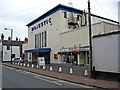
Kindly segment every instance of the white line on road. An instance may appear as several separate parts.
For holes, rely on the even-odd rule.
[[[3,67],[13,70],[15,70],[15,68],[12,68],[7,66],[3,66]]]
[[[68,83],[72,85],[76,85],[76,86],[79,86],[84,88],[93,88],[94,89],[94,87],[91,87],[91,86],[86,86],[86,85],[77,84],[77,83],[71,83],[71,82],[68,82],[63,80],[60,80],[55,78],[47,77],[42,75],[36,74],[36,73],[28,72],[28,71],[20,70],[20,69],[11,68],[3,65],[3,67],[9,68],[8,69],[13,69],[13,70],[16,70],[18,72],[22,73],[22,74],[31,74],[31,75],[34,75],[34,77],[41,80],[43,80],[57,85],[60,85],[61,86],[62,84],[61,83]],[[51,81],[51,80],[48,80],[48,79],[51,79],[56,81]],[[61,77],[58,77],[61,78]],[[47,78],[47,79],[44,79]],[[59,83],[60,82],[60,83]]]
[[[34,76],[35,78],[46,81],[50,83],[52,83],[60,86],[63,85],[54,81],[51,81],[47,79],[41,78],[37,76]]]

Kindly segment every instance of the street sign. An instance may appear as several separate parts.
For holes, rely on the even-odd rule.
[[[45,61],[44,57],[38,57],[38,65],[41,66],[45,66]]]

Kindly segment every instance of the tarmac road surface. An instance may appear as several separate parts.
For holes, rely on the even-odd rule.
[[[77,84],[72,83],[65,81],[52,78],[36,74],[21,70],[8,67],[4,66],[2,66],[2,88],[87,88],[91,89],[90,88],[95,90],[95,88],[88,86]]]

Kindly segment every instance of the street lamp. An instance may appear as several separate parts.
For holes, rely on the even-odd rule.
[[[13,29],[8,28],[4,28],[4,30],[11,30],[11,65],[12,63],[12,39],[13,33]]]

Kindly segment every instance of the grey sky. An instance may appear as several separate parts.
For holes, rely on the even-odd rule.
[[[72,3],[74,8],[77,8],[83,10],[84,8],[87,12],[87,1],[89,0],[0,0],[0,12],[1,10],[0,17],[0,34],[3,33],[4,33],[6,40],[10,35],[10,31],[4,31],[4,29],[5,27],[10,28],[12,28],[14,31],[13,39],[15,39],[15,37],[19,37],[22,41],[24,38],[25,37],[27,37],[27,28],[26,24],[27,24],[33,20],[40,16],[55,6],[59,4],[69,5],[67,4],[70,2]],[[118,1],[120,0],[91,0],[91,13],[102,16],[108,18],[118,21]]]

